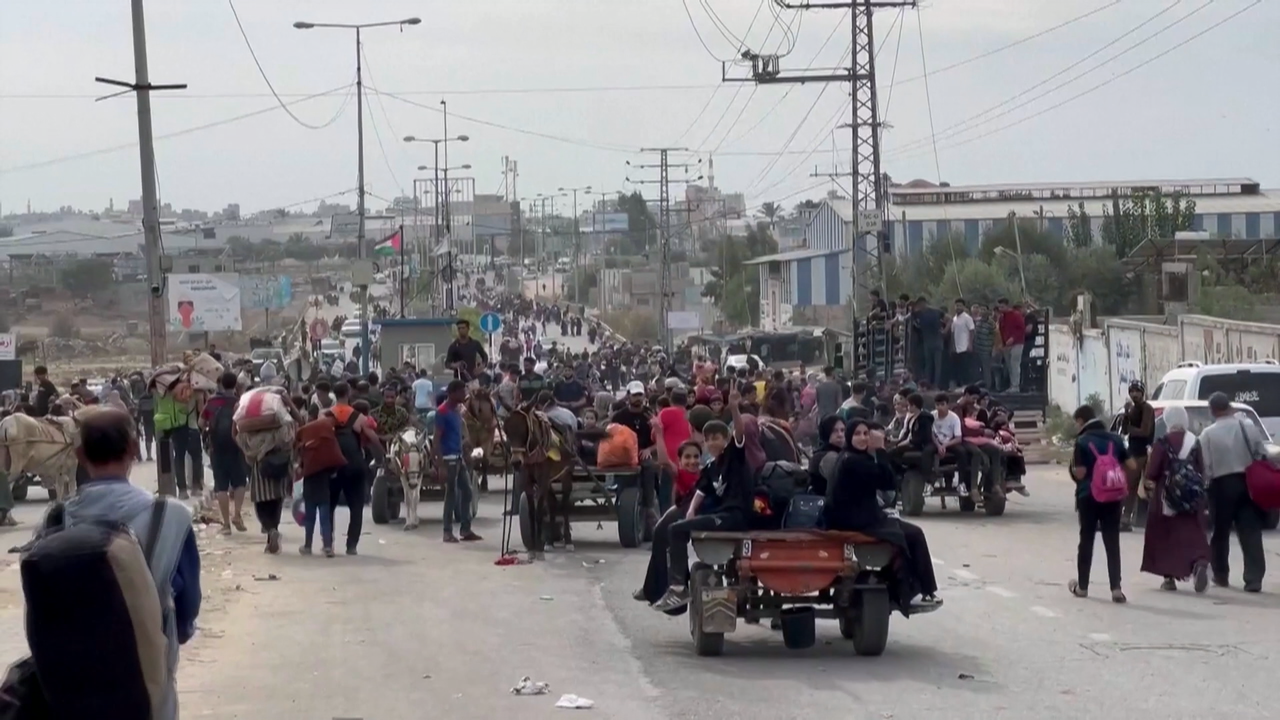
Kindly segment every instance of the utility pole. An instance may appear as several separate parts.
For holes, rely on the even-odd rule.
[[[562,187],[558,188],[558,192],[564,193],[571,192],[573,200],[572,202],[574,222],[573,230],[574,236],[572,271],[574,279],[574,302],[581,303],[581,285],[586,275],[578,268],[581,261],[581,244],[580,225],[578,213],[577,197],[579,192],[589,195],[592,191],[592,185],[587,186],[570,188]]]
[[[917,8],[917,0],[848,0],[832,2],[791,2],[787,0],[772,0],[779,7],[785,9],[816,10],[849,10],[852,51],[849,68],[843,73],[826,70],[782,72],[778,55],[760,55],[748,50],[741,55],[752,64],[752,76],[747,78],[730,78],[727,73],[728,64],[722,64],[722,80],[726,82],[753,82],[760,84],[823,82],[849,82],[852,101],[852,120],[840,126],[851,130],[852,138],[850,177],[854,215],[849,240],[852,257],[852,276],[855,314],[869,302],[869,293],[872,288],[885,286],[885,265],[881,256],[893,249],[883,233],[887,199],[885,193],[880,140],[883,127],[879,116],[875,70],[874,11],[882,9]]]
[[[628,177],[626,181],[636,184],[657,184],[659,188],[659,238],[660,308],[658,322],[662,346],[671,352],[672,340],[669,325],[669,316],[673,294],[670,269],[671,216],[670,199],[670,172],[672,168],[688,170],[699,166],[701,162],[671,165],[669,156],[671,152],[682,153],[690,152],[688,148],[667,147],[663,148],[641,148],[641,153],[658,153],[660,163],[635,165],[627,161],[628,166],[634,169],[659,169],[659,180],[633,180]],[[697,181],[700,177],[685,182]]]
[[[132,91],[136,96],[139,139],[144,232],[148,282],[150,293],[148,304],[150,358],[153,368],[158,368],[166,361],[167,329],[165,315],[165,283],[161,260],[159,213],[150,96],[151,90],[177,90],[186,88],[187,84],[151,85],[149,78],[143,0],[131,0],[132,32],[135,66],[135,81],[131,83],[96,76],[95,81],[125,89],[109,97]],[[158,492],[162,495],[172,496],[177,494],[173,476],[170,443],[163,433],[157,439],[158,477]]]

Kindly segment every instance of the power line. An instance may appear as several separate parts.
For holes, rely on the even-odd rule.
[[[993,122],[1035,102],[1100,69],[1156,38],[1208,7],[1212,0],[1206,2],[1180,18],[1099,63],[1016,105],[1011,104],[1105,51],[1178,6],[1183,0],[1177,1],[1078,60],[1011,97],[959,122],[945,128],[939,133],[944,140]],[[924,148],[932,141],[932,137],[922,137],[905,143],[894,150],[894,154],[905,153]],[[996,113],[1003,107],[1008,108]]]
[[[714,59],[721,63],[730,62],[731,60],[719,58],[711,49],[703,37],[694,19],[687,0],[682,0],[682,4],[691,25],[700,43],[706,52]]]
[[[59,157],[33,163],[5,168],[0,168],[0,174],[36,169],[134,148],[138,146],[137,141]],[[155,136],[154,140],[170,139],[230,124],[254,117],[277,111],[281,108],[274,104],[269,107],[224,119],[211,122],[169,133]],[[353,83],[290,101],[284,104],[292,105],[350,90],[354,87]],[[343,103],[344,107],[350,100],[352,93],[348,92]]]
[[[1123,0],[1112,0],[1111,2],[1053,26],[999,47],[937,69],[932,72],[933,75],[941,74],[987,58],[1070,26],[1120,4]],[[906,84],[924,79],[924,74],[904,79],[898,84]]]
[[[1234,12],[1175,45],[1135,66],[1105,80],[1062,101],[1010,123],[993,129],[987,132],[945,145],[942,149],[950,149],[962,146],[1012,128],[1059,108],[1103,88],[1176,51],[1259,5],[1264,0],[1253,0],[1252,3]]]
[[[660,84],[648,85],[591,86],[467,89],[429,89],[388,91],[403,96],[456,96],[576,94],[605,93],[690,91],[722,88],[721,84]],[[302,98],[315,96],[309,93],[228,92],[224,93],[186,93],[170,95],[158,95],[154,98],[190,100],[269,98]],[[61,100],[96,99],[100,95],[77,93],[0,93],[0,100]]]
[[[451,112],[449,117],[465,120],[480,125],[541,138],[572,145],[611,152],[624,153],[629,155],[634,154],[634,149],[629,147],[608,145],[551,134],[507,125]],[[439,114],[442,112],[439,108],[421,103],[390,93],[379,90],[375,87],[365,84],[373,92],[403,103]]]
[[[404,189],[391,165],[380,134],[377,123],[371,108],[370,113],[370,122],[373,128],[376,140],[385,165],[392,179],[403,196]],[[401,137],[394,129],[382,99],[381,95],[376,95],[377,101],[393,138]],[[364,62],[364,70],[368,73],[370,82],[374,84],[375,80],[366,53],[361,45],[360,52]],[[403,145],[397,144],[400,149],[400,153],[408,160],[407,154]]]
[[[934,130],[934,119],[928,69],[925,48],[922,17],[917,7],[916,14],[922,66],[922,76],[925,90],[927,114],[930,126],[931,135],[934,139],[932,146],[938,186],[942,185],[942,175],[940,167],[940,159],[937,147],[936,134]],[[954,245],[954,233],[946,232],[947,242],[953,267],[957,262],[957,257]],[[963,297],[964,292],[960,282],[958,267],[954,272],[958,296]],[[946,206],[943,204],[944,219],[946,219]]]
[[[227,0],[240,33],[258,71],[261,77],[282,110],[299,125],[310,130],[320,130],[332,125],[341,115],[345,110],[346,105],[341,106],[336,114],[323,124],[315,125],[308,123],[297,116],[277,93],[274,87],[261,64],[242,24],[232,0]]]
[[[719,90],[723,85],[717,84],[698,113],[691,122],[672,145],[678,145],[684,139],[703,116],[710,106]]]

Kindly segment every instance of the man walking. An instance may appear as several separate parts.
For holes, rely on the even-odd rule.
[[[1253,423],[1238,418],[1227,395],[1216,391],[1209,397],[1209,407],[1215,422],[1203,431],[1199,440],[1214,527],[1210,540],[1212,581],[1216,586],[1227,587],[1229,583],[1229,541],[1233,526],[1237,535],[1244,561],[1243,587],[1246,592],[1260,593],[1266,565],[1261,533],[1262,512],[1250,497],[1244,473],[1254,459],[1262,455],[1263,440]]]
[[[459,378],[449,382],[445,401],[438,407],[435,420],[435,441],[432,448],[435,458],[434,466],[440,480],[445,485],[445,497],[443,511],[443,542],[456,544],[460,539],[453,534],[453,521],[455,514],[459,518],[461,539],[467,543],[483,539],[471,530],[471,489],[466,460],[463,456],[463,423],[460,411],[466,399],[466,383]]]

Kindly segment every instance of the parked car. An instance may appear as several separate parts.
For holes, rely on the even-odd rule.
[[[1151,400],[1206,400],[1215,392],[1225,392],[1233,402],[1246,404],[1254,410],[1271,436],[1280,435],[1280,365],[1274,359],[1257,363],[1208,364],[1192,361],[1180,363],[1164,375],[1151,393]]]

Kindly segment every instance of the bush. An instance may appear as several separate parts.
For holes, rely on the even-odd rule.
[[[60,313],[54,317],[49,326],[49,336],[55,338],[69,339],[78,338],[80,334],[79,329],[71,315],[64,313]]]
[[[11,332],[11,323],[7,315],[3,314],[0,314],[0,332]]]

